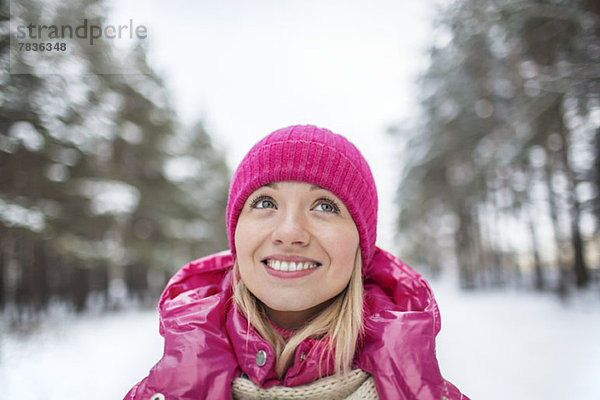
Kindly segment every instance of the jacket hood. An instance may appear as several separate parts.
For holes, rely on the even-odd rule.
[[[166,399],[231,398],[231,381],[243,373],[262,388],[276,385],[295,386],[310,382],[318,378],[319,365],[326,375],[334,372],[327,369],[326,360],[320,360],[321,350],[325,345],[323,340],[307,339],[299,345],[294,363],[282,381],[277,379],[274,372],[274,359],[272,347],[259,336],[233,304],[231,281],[233,256],[227,251],[191,262],[178,271],[170,280],[159,300],[160,332],[165,339],[164,357],[153,367],[148,376],[131,390],[125,399],[145,399],[162,392]],[[420,275],[391,254],[377,248],[372,261],[363,274],[364,290],[364,334],[358,343],[354,366],[374,375],[379,399],[467,399],[450,383],[442,378],[435,354],[435,338],[441,327],[438,307],[428,284]]]

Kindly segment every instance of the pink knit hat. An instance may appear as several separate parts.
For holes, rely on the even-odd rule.
[[[235,246],[234,235],[240,213],[246,200],[255,190],[268,183],[282,181],[300,181],[318,185],[330,191],[340,198],[349,211],[359,231],[363,265],[364,270],[368,267],[374,254],[376,237],[378,201],[374,179],[367,163],[355,146],[343,137],[328,130],[309,125],[297,125],[278,130],[265,137],[252,148],[242,161],[234,174],[230,188],[227,209],[227,230],[231,251],[235,256]]]

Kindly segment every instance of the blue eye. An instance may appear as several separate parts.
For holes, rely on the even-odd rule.
[[[275,203],[274,202],[271,198],[263,196],[259,196],[259,197],[252,201],[250,205],[251,208],[264,209],[269,208],[276,209]]]
[[[275,206],[273,202],[269,200],[261,200],[263,201],[259,201],[256,205],[256,208],[275,208]]]
[[[322,211],[328,213],[339,213],[339,208],[335,202],[331,200],[327,199],[320,199],[317,204],[314,208],[314,210]]]

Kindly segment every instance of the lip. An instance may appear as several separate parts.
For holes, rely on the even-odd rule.
[[[274,254],[266,257],[262,259],[261,263],[265,269],[268,274],[274,277],[282,279],[294,279],[303,277],[311,274],[317,270],[322,266],[322,263],[310,258],[294,255]],[[293,262],[305,262],[317,264],[319,265],[315,268],[298,271],[281,271],[270,268],[264,261],[268,259],[274,259],[282,261]]]

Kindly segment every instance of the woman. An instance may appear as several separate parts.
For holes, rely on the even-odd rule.
[[[392,255],[376,247],[377,195],[371,171],[359,151],[346,139],[327,130],[311,126],[292,126],[273,132],[255,145],[241,162],[231,183],[227,208],[227,230],[231,250],[192,262],[184,267],[170,280],[159,301],[160,333],[165,339],[164,355],[143,380],[130,390],[125,399],[154,399],[304,398],[457,399],[467,398],[441,376],[435,353],[435,337],[440,329],[439,312],[429,286],[419,275]]]

